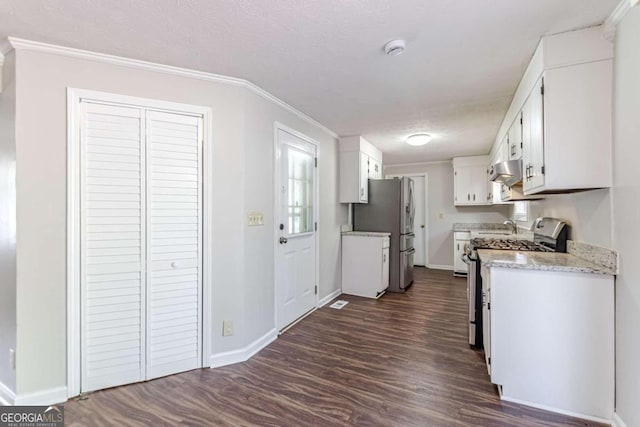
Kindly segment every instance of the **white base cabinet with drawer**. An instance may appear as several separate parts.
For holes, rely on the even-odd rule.
[[[454,257],[454,275],[467,275],[468,271],[467,264],[462,260],[462,256],[464,252],[465,245],[469,245],[470,241],[470,232],[466,231],[467,232],[454,232],[454,245],[453,249]]]
[[[491,267],[481,269],[483,292],[483,338],[485,355],[491,382],[499,386],[502,399],[566,414],[603,421],[609,420],[614,409],[615,346],[614,339],[614,277],[610,275]]]
[[[378,233],[353,232],[342,235],[342,293],[352,295],[370,298],[379,298],[389,286],[389,248],[390,240],[389,233]]]

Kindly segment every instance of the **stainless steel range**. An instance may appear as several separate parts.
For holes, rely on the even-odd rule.
[[[566,245],[568,237],[568,226],[565,222],[553,218],[543,217],[535,220],[531,228],[533,235],[533,240],[516,239],[508,238],[503,239],[497,238],[476,238],[472,239],[469,246],[464,249],[463,260],[468,266],[467,285],[469,309],[469,344],[477,348],[483,348],[482,335],[482,280],[480,272],[480,264],[477,253],[478,249],[502,250],[546,252],[566,252]]]

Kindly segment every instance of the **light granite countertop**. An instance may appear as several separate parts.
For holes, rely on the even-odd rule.
[[[524,252],[504,250],[486,250],[482,249],[477,251],[482,265],[489,268],[493,267],[552,271],[612,275],[615,275],[615,271],[605,266],[599,265],[571,254],[564,253],[544,252]]]
[[[388,232],[379,232],[357,231],[350,231],[348,232],[342,232],[341,235],[346,236],[356,236],[375,237],[388,237],[392,234]]]

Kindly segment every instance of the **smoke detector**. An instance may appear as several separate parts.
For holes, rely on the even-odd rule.
[[[405,52],[406,46],[406,42],[403,40],[397,39],[399,40],[392,40],[385,44],[384,49],[386,55],[392,56],[396,56],[401,54]]]

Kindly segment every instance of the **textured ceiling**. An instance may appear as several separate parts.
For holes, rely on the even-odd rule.
[[[252,81],[342,135],[361,134],[383,150],[385,163],[432,161],[488,152],[515,89],[541,35],[566,31],[602,23],[619,0],[267,0],[3,0],[0,4],[0,38],[12,36],[243,78]],[[381,47],[392,38],[405,38],[408,43],[406,54],[395,57],[385,57]],[[422,147],[410,147],[402,141],[406,136],[416,132],[433,133],[434,142]]]

